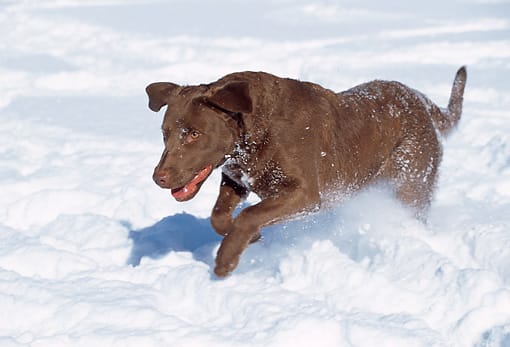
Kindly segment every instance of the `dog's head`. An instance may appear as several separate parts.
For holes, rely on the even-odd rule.
[[[164,106],[168,105],[162,126],[164,144],[165,148],[159,162],[154,171],[153,180],[162,188],[170,189],[174,198],[179,201],[189,200],[195,196],[202,184],[209,176],[214,168],[221,166],[234,149],[243,131],[243,115],[252,111],[252,101],[250,97],[248,83],[244,81],[227,81],[218,85],[182,86],[166,82],[151,83],[146,89],[149,99],[149,108],[156,113]]]

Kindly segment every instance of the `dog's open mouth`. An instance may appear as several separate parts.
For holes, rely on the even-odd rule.
[[[200,171],[192,180],[182,187],[171,189],[171,193],[174,198],[178,201],[186,201],[194,197],[194,196],[198,191],[201,185],[210,174],[213,168],[212,165],[208,165],[208,166]]]

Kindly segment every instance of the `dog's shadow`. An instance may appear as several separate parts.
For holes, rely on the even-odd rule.
[[[158,222],[151,226],[137,230],[130,229],[129,236],[133,243],[132,250],[127,262],[130,265],[135,266],[139,265],[143,257],[148,257],[154,259],[160,258],[173,251],[182,251],[191,252],[194,258],[209,264],[213,264],[213,249],[222,238],[215,232],[210,223],[210,218],[198,218],[189,214],[183,213],[164,218]]]
[[[293,249],[307,249],[318,240],[330,240],[340,252],[357,262],[367,259],[372,262],[380,252],[373,240],[379,238],[378,234],[385,233],[390,234],[393,225],[401,226],[403,220],[416,227],[415,220],[410,218],[389,195],[383,191],[373,190],[362,194],[339,208],[303,216],[283,223],[266,227],[262,231],[263,239],[247,248],[236,272],[240,273],[256,268],[277,269],[281,260]],[[215,251],[222,239],[211,226],[209,218],[199,218],[187,213],[181,213],[164,218],[151,226],[135,230],[126,222],[122,222],[129,230],[129,237],[132,241],[132,250],[126,263],[135,267],[140,265],[142,258],[160,259],[172,252],[190,252],[195,260],[203,262],[213,268],[215,264]],[[242,205],[234,215],[244,208]]]

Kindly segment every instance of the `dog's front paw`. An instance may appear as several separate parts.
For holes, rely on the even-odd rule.
[[[225,277],[229,275],[237,266],[237,263],[227,263],[225,264],[217,264],[214,270],[214,273],[219,277]]]
[[[214,270],[215,274],[219,277],[225,277],[231,273],[238,265],[240,260],[240,255],[231,257],[222,256],[222,257],[218,256],[216,260],[216,266]]]
[[[220,277],[225,277],[235,269],[239,263],[242,252],[247,245],[241,245],[235,241],[239,241],[230,234],[223,241],[218,251],[216,259],[216,266],[214,270],[215,274]]]

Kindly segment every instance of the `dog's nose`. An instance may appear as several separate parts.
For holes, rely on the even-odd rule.
[[[153,175],[153,179],[155,183],[161,187],[166,187],[169,182],[169,176],[167,172],[162,170],[155,170]]]

